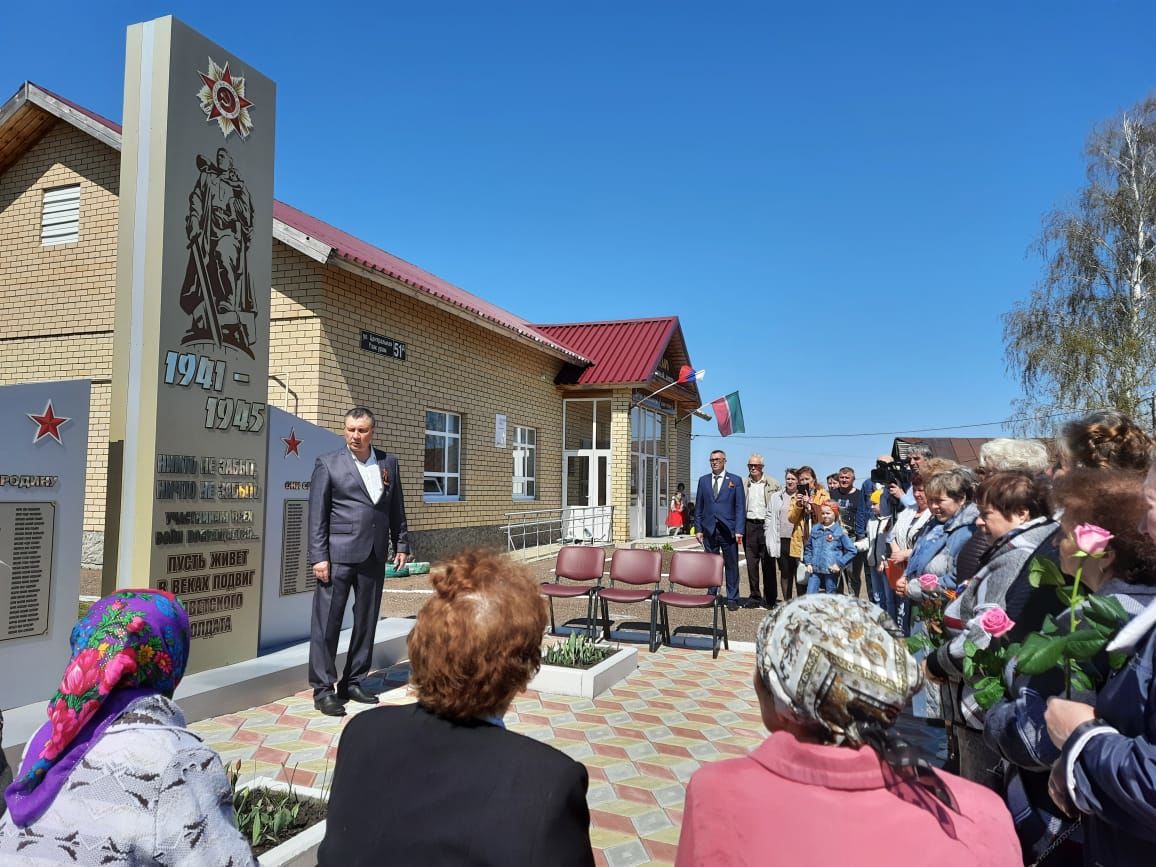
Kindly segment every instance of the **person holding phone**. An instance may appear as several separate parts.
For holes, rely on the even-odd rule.
[[[813,522],[817,519],[819,507],[831,501],[828,491],[824,488],[816,486],[815,470],[811,467],[804,465],[796,471],[796,487],[793,498],[788,510],[788,518],[794,529],[791,536],[789,555],[798,563],[803,557],[805,544],[813,526]],[[805,574],[802,578],[802,583],[806,582]]]

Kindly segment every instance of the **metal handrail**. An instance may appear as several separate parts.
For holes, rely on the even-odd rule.
[[[505,523],[498,528],[505,532],[508,552],[546,545],[573,543],[585,543],[592,544],[613,541],[613,506],[576,506],[559,508],[530,510],[504,513]]]

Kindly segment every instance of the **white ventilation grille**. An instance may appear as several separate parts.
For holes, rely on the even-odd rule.
[[[43,200],[41,234],[41,244],[45,246],[78,242],[80,190],[79,184],[66,186],[45,190]]]

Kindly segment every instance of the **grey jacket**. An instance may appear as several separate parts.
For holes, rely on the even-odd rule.
[[[1008,604],[1008,592],[1016,581],[1028,581],[1028,563],[1043,543],[1055,532],[1056,523],[1048,517],[1039,517],[995,541],[982,557],[980,569],[957,598],[944,612],[945,625],[954,631],[952,639],[938,647],[927,665],[935,675],[948,677],[958,700],[962,719],[975,729],[982,729],[984,712],[973,700],[973,690],[962,682],[967,624],[978,614],[977,606],[989,604],[999,605],[1017,623],[1023,614]]]
[[[344,447],[317,458],[310,485],[309,508],[309,560],[311,564],[323,561],[348,564],[362,564],[372,553],[383,563],[388,559],[390,542],[397,553],[409,553],[408,530],[397,457],[378,449],[373,451],[383,474],[384,490],[377,502],[372,502],[350,450]]]
[[[780,553],[780,519],[785,508],[785,502],[783,498],[774,496],[782,489],[778,480],[769,476],[763,476],[766,508],[766,516],[764,521],[765,537],[765,543],[770,557],[778,557]],[[743,477],[745,500],[749,510],[751,477],[748,475]]]

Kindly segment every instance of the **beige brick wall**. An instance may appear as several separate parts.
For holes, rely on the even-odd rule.
[[[342,268],[329,268],[326,274],[326,310],[319,349],[319,376],[326,384],[316,422],[338,430],[350,405],[365,404],[377,414],[376,444],[399,455],[410,527],[423,531],[503,523],[506,512],[560,507],[562,397],[552,382],[562,362],[500,333],[472,323]],[[458,502],[423,502],[425,412],[428,408],[462,415],[461,472],[462,499]],[[511,446],[515,424],[537,429],[537,501],[515,501],[512,492],[513,459]],[[361,329],[405,342],[408,360],[399,361],[360,349]],[[506,448],[494,446],[495,414],[506,414],[508,427]]]
[[[84,531],[99,531],[103,525],[111,367],[119,170],[119,154],[61,121],[0,177],[0,309],[5,310],[5,324],[0,336],[0,384],[89,377],[95,380],[91,395]],[[45,247],[39,241],[44,190],[70,184],[80,184],[79,239],[74,243]]]
[[[119,154],[63,122],[59,122],[14,165],[0,176],[0,304],[7,313],[16,312],[19,320],[6,322],[4,338],[17,334],[24,337],[77,333],[110,332],[113,326]],[[76,243],[44,247],[40,243],[42,200],[46,189],[80,183],[79,239]]]
[[[688,499],[693,497],[695,483],[700,472],[696,474],[690,464],[691,440],[691,419],[687,418],[675,425],[673,419],[669,420],[666,428],[670,465],[670,489],[672,494],[680,481],[685,484]]]

